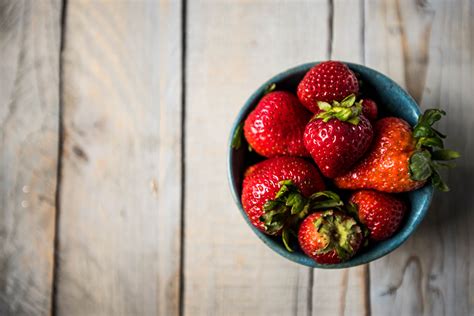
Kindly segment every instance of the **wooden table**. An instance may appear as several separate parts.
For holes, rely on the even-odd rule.
[[[473,189],[474,104],[474,0],[306,0],[229,0],[108,1],[102,0],[1,0],[0,11],[0,315],[449,315],[474,315],[474,198]],[[453,192],[437,195],[426,219],[414,235],[399,250],[364,267],[334,271],[313,270],[295,264],[273,253],[250,231],[232,201],[226,178],[226,145],[231,124],[242,104],[255,88],[274,74],[303,62],[336,59],[361,63],[383,72],[408,89],[423,108],[440,107],[447,110],[449,116],[438,126],[449,135],[448,144],[464,154],[456,169],[446,174]]]

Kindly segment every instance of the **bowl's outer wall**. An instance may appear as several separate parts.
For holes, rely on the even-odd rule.
[[[247,101],[239,113],[232,127],[228,145],[228,178],[233,197],[247,223],[259,238],[272,249],[284,257],[295,262],[311,267],[332,269],[352,267],[370,262],[384,256],[398,247],[413,233],[426,214],[432,199],[433,189],[431,185],[427,185],[420,189],[407,194],[412,209],[401,228],[392,238],[379,243],[360,253],[350,260],[340,264],[330,265],[319,265],[301,252],[288,252],[279,240],[262,233],[251,224],[242,206],[240,199],[243,172],[246,165],[246,158],[247,150],[244,145],[238,150],[234,150],[231,145],[232,137],[238,125],[242,123],[258,102],[263,95],[267,87],[272,83],[276,83],[278,90],[288,90],[293,91],[309,69],[319,62],[302,65],[288,70],[275,76],[262,85]],[[420,109],[412,97],[393,81],[384,75],[374,70],[358,64],[346,63],[360,78],[368,94],[382,105],[382,115],[390,115],[402,118],[411,125],[415,125],[420,114]]]

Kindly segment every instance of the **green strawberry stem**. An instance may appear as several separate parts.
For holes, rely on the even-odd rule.
[[[276,83],[270,83],[266,88],[264,92],[264,95],[269,94],[271,92],[275,91],[276,89]]]
[[[320,107],[321,112],[314,116],[313,120],[316,119],[322,119],[325,123],[334,118],[344,122],[348,122],[354,125],[358,124],[360,120],[360,116],[362,112],[362,101],[356,102],[356,97],[354,94],[350,94],[340,102],[336,101],[332,101],[332,105],[326,102],[319,101],[317,102],[319,109]]]
[[[433,186],[441,191],[446,192],[450,190],[439,174],[438,170],[445,167],[450,168],[456,166],[451,163],[444,163],[443,161],[453,160],[460,157],[460,153],[456,151],[445,149],[443,139],[447,137],[432,127],[434,123],[440,120],[447,112],[437,109],[427,109],[418,119],[418,121],[413,130],[413,136],[416,141],[416,150],[410,158],[410,164],[409,166],[411,179],[415,181],[425,181],[430,179]]]
[[[243,129],[244,123],[240,123],[236,128],[232,137],[231,147],[236,150],[240,149],[241,146],[244,138],[244,134]],[[249,152],[252,152],[253,150],[250,144],[247,144],[247,148]]]
[[[344,217],[335,215],[333,210],[328,210],[323,212],[321,216],[314,221],[314,225],[318,232],[321,238],[325,243],[325,247],[316,252],[322,254],[334,251],[343,262],[353,256],[354,252],[352,245],[355,240],[361,233],[361,229],[353,218]]]
[[[318,209],[335,208],[343,206],[343,202],[336,193],[329,191],[323,191],[314,193],[308,198],[302,195],[300,191],[291,180],[284,180],[280,182],[281,186],[274,199],[266,202],[263,207],[264,214],[259,218],[264,224],[265,229],[268,234],[276,234],[281,232],[284,245],[288,251],[292,252],[293,250],[290,246],[289,240],[294,228],[306,215]]]
[[[240,123],[236,128],[233,135],[231,144],[232,148],[236,150],[240,149],[241,145],[242,145],[243,131],[243,123]]]

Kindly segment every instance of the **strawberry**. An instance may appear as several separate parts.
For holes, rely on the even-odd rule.
[[[305,126],[311,117],[311,113],[302,106],[296,96],[288,92],[282,91],[275,91],[267,94],[261,99],[254,110],[247,117],[244,124],[244,135],[251,147],[259,154],[266,157],[271,157],[284,155],[295,156],[309,156],[303,142],[303,135]]]
[[[266,234],[275,235],[285,234],[283,241],[287,247],[288,237],[286,228],[290,229],[310,211],[322,207],[333,207],[343,205],[339,197],[331,192],[324,191],[325,185],[316,167],[306,160],[298,157],[274,157],[259,163],[249,168],[244,177],[242,195],[242,205],[252,224]]]
[[[360,227],[353,218],[339,211],[329,210],[314,213],[306,217],[301,224],[298,233],[298,238],[300,246],[304,253],[320,264],[334,264],[346,261],[356,254],[361,246],[364,238]]]
[[[442,180],[438,172],[438,168],[452,166],[441,161],[450,160],[460,157],[459,153],[451,150],[444,149],[443,138],[446,137],[431,126],[446,113],[436,109],[430,109],[420,116],[418,122],[413,131],[408,123],[402,119],[394,117],[383,118],[375,123],[374,132],[374,141],[366,156],[348,172],[335,178],[334,182],[337,187],[345,189],[373,189],[386,192],[404,192],[421,188],[430,178],[432,185],[442,191],[449,191],[448,187]]]
[[[354,104],[355,100],[355,95],[350,95],[340,102],[334,101],[332,107],[329,103],[323,102],[318,102],[321,112],[314,117],[308,124],[305,129],[304,138],[305,145],[324,176],[329,178],[333,178],[348,171],[357,160],[361,158],[370,145],[373,136],[373,132],[371,124],[364,115],[361,115],[362,108],[360,102]]]
[[[349,200],[355,208],[358,217],[361,223],[367,227],[370,232],[370,239],[378,241],[384,240],[392,236],[398,229],[407,210],[407,206],[405,202],[396,196],[380,192],[368,190],[362,190],[353,193]]]
[[[310,69],[299,84],[297,88],[297,95],[303,105],[314,113],[318,113],[319,109],[317,103],[319,101],[328,102],[337,101],[341,101],[347,96],[351,94],[357,95],[359,91],[359,83],[354,73],[343,63],[336,61],[327,61],[319,64]]]
[[[276,195],[282,186],[281,182],[289,179],[305,198],[316,192],[324,190],[325,186],[323,181],[317,169],[309,162],[301,158],[293,157],[275,157],[263,161],[251,167],[251,170],[243,180],[242,201],[243,208],[247,213],[253,225],[262,231],[267,232],[264,221],[260,221],[260,217],[264,214],[264,206],[267,201],[275,199]],[[268,232],[271,234],[280,232],[279,230]]]
[[[373,122],[377,119],[378,113],[378,109],[377,105],[374,100],[368,99],[363,99],[362,102],[362,112],[365,117],[371,122]]]

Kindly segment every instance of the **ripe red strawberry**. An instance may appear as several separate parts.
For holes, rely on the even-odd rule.
[[[351,202],[356,206],[357,215],[361,223],[365,225],[370,232],[370,239],[378,241],[384,240],[392,236],[398,229],[407,210],[407,204],[401,199],[391,194],[368,190],[363,190],[354,193],[349,200]]]
[[[319,64],[310,69],[299,84],[297,90],[298,97],[304,106],[314,113],[318,113],[319,109],[317,103],[318,101],[329,102],[342,100],[347,96],[351,94],[357,95],[359,91],[359,83],[354,73],[343,63],[336,61],[327,61]]]
[[[340,103],[335,101],[332,106],[324,102],[318,102],[322,112],[307,124],[304,136],[304,144],[325,177],[333,178],[348,171],[363,155],[369,147],[373,136],[373,132],[371,124],[361,113],[361,104],[357,102],[354,106],[355,99],[355,95],[350,95]]]
[[[347,173],[335,178],[334,182],[339,188],[348,189],[373,189],[386,192],[404,192],[414,190],[423,186],[430,177],[434,186],[443,191],[450,190],[441,179],[437,171],[439,167],[449,166],[439,161],[456,159],[460,156],[457,152],[444,149],[443,140],[444,136],[431,126],[446,113],[432,108],[420,116],[418,122],[413,131],[407,122],[402,119],[393,117],[384,118],[376,122],[374,128],[374,141],[366,156]]]
[[[311,113],[302,106],[296,96],[288,92],[282,91],[275,91],[267,94],[262,98],[255,109],[250,113],[245,121],[244,128],[244,135],[251,147],[259,154],[266,157],[271,157],[284,155],[297,156],[309,156],[303,142],[303,135],[305,126],[311,117]]]
[[[346,261],[356,254],[361,246],[364,238],[360,227],[353,218],[338,211],[328,210],[314,213],[306,217],[299,227],[298,238],[300,246],[304,253],[320,264],[334,264]]]
[[[374,100],[368,99],[363,99],[362,104],[362,112],[365,117],[371,122],[373,122],[377,119],[378,113],[378,109],[377,105]]]
[[[264,219],[262,222],[261,217],[265,215],[264,206],[268,201],[275,200],[277,195],[285,180],[290,180],[292,184],[301,193],[302,197],[308,198],[313,193],[324,190],[325,186],[323,181],[316,167],[309,162],[301,158],[293,157],[274,157],[261,162],[254,166],[244,179],[243,183],[242,198],[242,205],[250,220],[253,225],[262,231],[269,234],[280,234],[288,214],[284,215],[285,219],[279,222],[277,227],[270,227],[271,220],[266,227]]]

